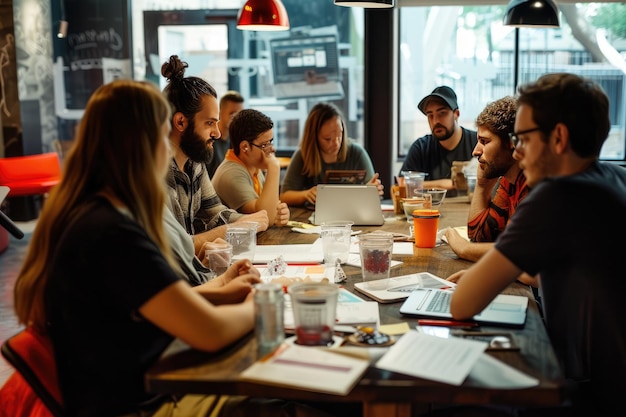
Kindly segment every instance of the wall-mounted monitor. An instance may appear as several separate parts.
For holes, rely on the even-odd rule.
[[[288,99],[318,97],[326,97],[334,99],[343,98],[344,93],[341,81],[341,73],[339,65],[338,40],[336,34],[324,34],[322,35],[302,36],[274,39],[270,39],[270,49],[274,83],[275,96],[279,99]]]

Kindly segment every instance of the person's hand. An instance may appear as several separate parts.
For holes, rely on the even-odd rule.
[[[314,186],[309,189],[305,191],[305,197],[306,201],[312,205],[315,205],[316,199],[316,194],[317,188],[318,187]]]
[[[289,220],[290,216],[290,212],[287,204],[283,202],[279,201],[276,208],[277,212],[276,213],[275,221],[275,225],[279,226],[283,226],[286,225]]]
[[[224,273],[218,277],[222,282],[223,286],[227,284],[231,281],[241,276],[249,275],[258,278],[260,282],[260,273],[257,268],[253,266],[252,262],[248,259],[238,259],[232,263]]]
[[[263,159],[262,166],[263,164],[262,169],[264,169],[268,170],[272,168],[277,171],[280,171],[280,162],[278,158],[276,156],[272,145],[269,146],[273,148],[271,152],[263,152],[264,157]]]
[[[382,183],[379,178],[379,173],[375,173],[375,174],[372,178],[368,183],[368,185],[376,185],[379,195],[384,195],[384,187],[382,184]]]
[[[198,253],[198,257],[204,265],[208,267],[206,260],[206,250],[211,249],[223,248],[224,246],[229,244],[227,241],[221,238],[217,238],[212,241],[203,243],[201,248]]]
[[[228,268],[226,272],[219,277],[223,281],[223,286],[221,290],[220,303],[236,303],[244,301],[252,291],[254,285],[261,282],[259,271],[252,264],[249,259],[241,259],[236,261]]]
[[[266,210],[260,210],[257,212],[245,215],[240,218],[234,223],[245,222],[254,222],[258,223],[257,228],[257,232],[266,231],[269,225],[269,220],[268,215]]]
[[[462,277],[466,271],[465,269],[464,269],[454,273],[447,278],[447,280],[454,283],[458,283],[458,282]]]
[[[454,239],[456,236],[460,237],[459,233],[454,228],[450,227],[447,227],[439,231],[439,234],[443,242],[450,244],[450,241]]]

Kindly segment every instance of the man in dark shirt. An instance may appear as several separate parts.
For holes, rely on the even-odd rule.
[[[467,319],[478,313],[501,291],[517,278],[522,271],[535,275],[539,273],[545,324],[553,347],[572,392],[569,397],[575,406],[573,415],[612,415],[623,406],[623,396],[626,391],[626,317],[623,306],[626,283],[623,278],[623,246],[615,243],[615,237],[626,233],[626,169],[617,165],[599,161],[599,154],[611,129],[608,96],[596,82],[568,73],[549,73],[526,85],[519,87],[518,106],[515,122],[515,131],[511,136],[515,149],[514,153],[532,190],[518,206],[515,213],[493,247],[459,279],[450,304],[452,316],[459,320]]]
[[[402,171],[420,171],[428,174],[424,183],[424,188],[439,187],[449,190],[455,190],[451,170],[453,161],[469,161],[472,157],[472,152],[477,142],[477,132],[460,127],[458,120],[460,115],[456,94],[449,86],[441,86],[434,89],[432,93],[421,100],[417,107],[427,116],[429,125],[432,133],[419,138],[411,145],[401,169],[400,176]],[[449,192],[448,196],[454,194]]]

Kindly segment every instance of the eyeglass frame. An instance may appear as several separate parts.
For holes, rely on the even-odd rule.
[[[512,132],[508,134],[512,144],[513,144],[514,148],[518,148],[518,145],[520,141],[519,136],[520,135],[531,133],[537,131],[542,131],[544,130],[540,127],[536,127],[534,128],[528,129],[516,132]]]
[[[251,144],[249,145],[259,148],[261,151],[266,152],[266,148],[269,146],[273,146],[272,144],[274,140],[274,138],[272,138],[268,141],[267,141],[260,145],[256,144],[251,141],[247,141]]]

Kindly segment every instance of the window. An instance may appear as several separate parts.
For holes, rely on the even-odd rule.
[[[363,145],[363,10],[336,6],[330,1],[282,0],[289,14],[291,30],[283,32],[267,32],[241,31],[234,28],[238,9],[242,5],[241,1],[225,0],[217,1],[212,9],[172,10],[168,2],[155,0],[145,3],[158,10],[144,10],[142,2],[134,2],[135,14],[134,22],[135,66],[135,76],[157,82],[164,88],[165,81],[160,74],[160,66],[174,53],[190,65],[184,74],[200,76],[210,82],[221,96],[226,90],[238,90],[245,99],[244,106],[265,112],[274,122],[275,145],[279,156],[290,156],[299,144],[305,121],[312,106],[321,101],[331,101],[342,110],[350,137]],[[142,26],[150,36],[143,36]],[[293,82],[289,91],[287,81]],[[205,7],[205,2],[196,2]]]
[[[397,158],[402,161],[414,139],[431,132],[426,118],[417,108],[418,102],[438,85],[448,85],[454,89],[458,97],[461,125],[475,130],[474,119],[487,102],[515,93],[515,43],[516,29],[501,25],[506,5],[471,6],[459,1],[463,6],[401,7],[399,22],[400,31],[399,70],[399,137],[397,145]],[[518,84],[526,83],[547,72],[572,72],[592,79],[601,84],[610,98],[612,129],[600,155],[602,159],[624,162],[626,158],[626,30],[623,24],[626,19],[626,3],[583,3],[559,2],[561,28],[555,29],[541,29],[519,28],[517,32],[519,37]]]

